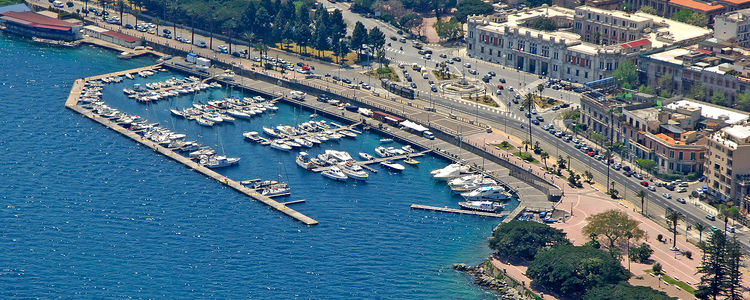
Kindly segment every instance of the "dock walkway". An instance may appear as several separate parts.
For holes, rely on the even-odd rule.
[[[132,131],[128,130],[105,118],[103,118],[77,105],[78,99],[87,80],[91,80],[92,78],[79,79],[74,83],[73,88],[65,104],[66,107],[107,127],[127,137],[172,159],[181,163],[194,170],[233,188],[238,191],[289,216],[307,225],[318,225],[317,221],[299,212],[290,208],[285,205],[259,193],[255,190],[247,187],[243,185],[239,182],[231,179],[193,161],[186,157],[158,144],[145,139],[141,136]],[[114,76],[111,74],[96,76],[99,77]],[[130,70],[127,72],[132,72],[135,70]]]
[[[432,211],[453,213],[460,214],[475,215],[488,217],[503,218],[509,215],[509,213],[505,211],[498,213],[494,213],[478,211],[441,207],[430,206],[426,205],[412,204],[411,207],[412,209],[416,209]]]

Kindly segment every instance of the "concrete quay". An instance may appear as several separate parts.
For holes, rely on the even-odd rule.
[[[461,214],[474,215],[488,217],[503,218],[509,215],[509,212],[494,213],[478,211],[470,210],[441,207],[430,206],[426,205],[412,204],[410,209],[415,209],[432,211],[452,213]],[[512,219],[511,217],[506,219]]]
[[[317,221],[285,205],[259,193],[255,190],[247,187],[238,182],[220,174],[208,168],[193,161],[186,157],[158,144],[145,139],[136,133],[126,129],[107,119],[101,117],[90,111],[78,106],[78,98],[81,94],[87,80],[91,80],[102,77],[115,76],[118,72],[109,74],[96,76],[84,79],[79,79],[75,81],[71,92],[65,104],[66,107],[105,126],[106,127],[123,135],[192,169],[204,175],[214,179],[232,188],[295,219],[307,225],[318,225]],[[120,72],[137,72],[137,69]],[[140,69],[149,68],[145,67]]]

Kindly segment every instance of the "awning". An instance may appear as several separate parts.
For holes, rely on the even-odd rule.
[[[420,132],[426,131],[429,129],[425,127],[416,123],[407,120],[402,122],[401,121],[400,125],[415,131]]]

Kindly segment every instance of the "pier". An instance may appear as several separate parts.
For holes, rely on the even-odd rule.
[[[460,214],[475,215],[479,216],[499,218],[503,218],[509,215],[509,213],[505,211],[498,213],[494,213],[478,211],[451,208],[430,206],[426,205],[412,204],[410,209],[415,209],[431,211],[451,213]]]
[[[243,185],[238,181],[233,180],[191,160],[186,157],[158,144],[145,139],[136,133],[116,124],[108,119],[102,117],[77,105],[79,97],[87,81],[99,78],[113,76],[120,74],[137,72],[141,70],[153,69],[154,65],[137,69],[117,72],[84,79],[79,79],[75,81],[71,92],[65,104],[66,107],[125,136],[190,168],[206,176],[214,179],[221,183],[233,188],[237,191],[248,196],[281,212],[307,225],[318,225],[317,221],[285,205],[259,193],[255,190],[247,187]]]
[[[377,170],[370,167],[368,165],[382,162],[390,160],[396,161],[397,160],[405,159],[409,157],[417,157],[422,156],[430,152],[432,150],[424,150],[426,151],[412,153],[403,155],[385,157],[383,158],[376,158],[371,160],[359,161],[352,161],[352,163],[360,166],[368,168],[368,170],[372,171],[377,172]],[[313,172],[322,172],[330,169],[334,166],[328,166],[326,167],[320,167],[312,169]]]

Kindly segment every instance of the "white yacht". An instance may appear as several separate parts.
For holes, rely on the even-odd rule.
[[[452,187],[456,186],[460,186],[471,183],[472,182],[482,177],[484,175],[478,174],[473,174],[464,176],[452,179],[448,181],[448,186]]]
[[[275,129],[267,127],[264,126],[263,129],[264,132],[268,135],[272,137],[278,138],[282,138],[283,137],[282,134],[275,130]]]
[[[369,177],[369,173],[365,170],[359,165],[350,162],[346,162],[339,165],[342,172],[347,175],[347,176],[356,180],[367,180]]]
[[[374,151],[380,156],[382,157],[386,157],[391,156],[391,155],[388,148],[381,146],[377,146]]]
[[[399,172],[404,170],[405,168],[403,165],[393,162],[389,160],[387,160],[380,163],[383,166],[389,169],[390,170]]]
[[[374,158],[373,156],[367,153],[363,152],[359,152],[359,156],[363,159],[368,160],[373,160]]]
[[[448,180],[453,178],[458,177],[469,172],[470,170],[469,166],[459,165],[460,166],[450,168],[446,168],[439,172],[433,175],[434,178],[438,180]]]
[[[338,167],[331,167],[330,169],[322,172],[321,174],[325,177],[339,181],[346,181],[349,177],[341,171]]]
[[[249,114],[238,110],[232,109],[231,109],[227,111],[227,115],[228,114],[236,118],[244,119],[248,119],[252,116]]]
[[[228,158],[225,156],[215,156],[213,157],[207,157],[201,158],[200,163],[201,164],[209,168],[218,168],[232,166],[238,164],[241,158]]]
[[[297,165],[305,169],[310,170],[318,166],[315,162],[312,161],[311,158],[307,152],[300,152],[300,154],[296,157],[296,161]]]
[[[294,142],[301,145],[302,146],[309,148],[313,146],[313,143],[305,139],[301,138],[293,138]]]
[[[469,210],[473,210],[487,212],[491,212],[493,213],[504,207],[501,203],[489,201],[466,201],[464,202],[458,202],[458,204],[461,208]]]
[[[182,112],[178,110],[174,109],[170,109],[171,114],[178,117],[184,118],[185,116],[186,115]]]
[[[451,190],[456,193],[459,193],[471,191],[484,187],[497,185],[496,181],[488,177],[484,177],[473,181],[467,184],[456,186],[451,186]]]
[[[277,141],[273,141],[270,145],[270,147],[279,150],[285,151],[289,151],[293,148],[292,147],[280,141],[276,140]]]
[[[511,197],[506,193],[504,188],[500,186],[489,186],[476,189],[470,192],[461,193],[460,195],[468,201],[479,201],[483,200],[498,201],[506,200]]]
[[[199,117],[195,119],[198,124],[202,126],[210,127],[214,126],[215,122],[208,120],[205,119],[201,117]]]

